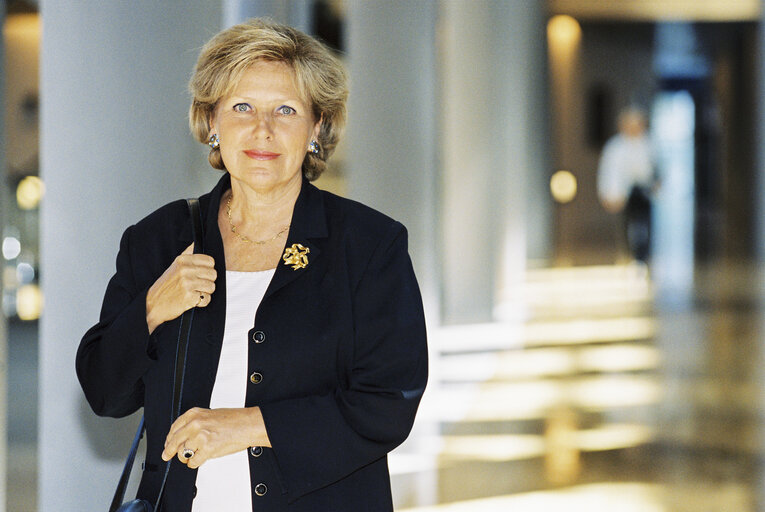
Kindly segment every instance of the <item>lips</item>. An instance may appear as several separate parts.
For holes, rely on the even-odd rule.
[[[272,160],[279,157],[280,155],[279,153],[275,153],[267,151],[253,150],[244,150],[244,153],[250,158],[256,160]]]

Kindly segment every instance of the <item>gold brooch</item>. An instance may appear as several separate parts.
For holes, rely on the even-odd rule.
[[[294,244],[290,247],[285,249],[283,259],[286,265],[292,265],[293,270],[296,270],[300,268],[305,268],[308,264],[308,260],[307,255],[311,250],[300,244]]]

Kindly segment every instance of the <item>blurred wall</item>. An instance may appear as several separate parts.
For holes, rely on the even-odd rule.
[[[11,79],[6,82],[5,99],[5,124],[10,128],[5,132],[6,160],[7,170],[11,176],[37,173],[39,148],[37,109],[38,96],[39,40],[39,20],[37,15],[31,14],[14,14],[8,17],[4,26],[4,37],[6,46],[5,65]]]
[[[83,0],[76,2],[42,2],[43,36],[41,63],[41,173],[48,189],[42,212],[41,242],[42,248],[41,276],[48,303],[40,324],[39,389],[39,510],[105,510],[113,493],[137,421],[96,418],[86,404],[74,373],[74,358],[79,339],[98,318],[101,297],[113,269],[122,230],[162,204],[179,197],[201,194],[216,180],[218,173],[209,169],[203,148],[190,137],[187,121],[188,98],[186,84],[200,46],[220,28],[221,5],[203,0],[116,2]]]
[[[7,463],[8,445],[7,426],[8,422],[7,413],[7,400],[2,400],[0,407],[0,453],[5,455],[0,456],[0,500],[0,512],[5,512],[7,499]],[[8,390],[7,386],[8,374],[7,370],[8,364],[7,324],[5,315],[0,313],[0,369],[0,390],[1,396],[7,396]],[[0,94],[5,95],[6,62],[1,62],[0,67]],[[0,144],[0,169],[6,169],[6,144]],[[0,204],[0,227],[5,225],[4,205]],[[6,52],[4,38],[0,38],[0,55]],[[0,118],[0,133],[6,134],[5,120]],[[6,186],[4,182],[0,187],[0,197],[8,197],[2,188]],[[3,293],[3,279],[0,279],[0,301],[2,301]],[[5,14],[4,9],[0,14],[0,23],[4,24]],[[4,238],[0,232],[0,241]]]

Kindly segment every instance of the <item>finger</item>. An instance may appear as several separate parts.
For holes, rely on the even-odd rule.
[[[201,283],[196,287],[201,289],[188,290],[184,296],[183,304],[190,306],[188,307],[198,306],[204,302],[206,306],[211,300],[212,295],[214,291],[214,285],[207,283]]]
[[[207,280],[198,280],[190,286],[193,288],[191,292],[196,294],[205,293],[209,295],[212,295],[216,288],[215,283]]]
[[[181,452],[184,444],[189,436],[185,429],[189,420],[188,415],[189,411],[186,412],[173,423],[164,443],[164,448],[162,454],[162,459],[166,461],[170,460],[172,457]]]
[[[194,243],[193,243],[187,247],[181,254],[188,255],[193,254],[194,247]]]
[[[198,468],[207,460],[204,456],[203,453],[198,450],[192,458],[188,460],[187,465],[190,469],[194,469]]]
[[[200,298],[199,302],[198,307],[207,307],[211,302],[211,296],[210,294],[202,293],[201,295],[200,293]]]
[[[214,258],[206,254],[191,254],[190,257],[191,264],[195,266],[214,268]]]
[[[177,452],[177,457],[179,461],[191,467],[191,463],[196,455],[195,451],[187,447],[183,447]],[[189,455],[191,456],[186,456]]]
[[[192,457],[185,459],[185,462],[190,469],[195,469],[201,466],[207,459],[205,455],[205,451],[200,447],[195,449]],[[196,446],[196,444],[192,446]]]
[[[189,256],[179,256],[175,263],[177,270],[178,277],[183,280],[193,279],[199,277],[207,280],[214,281],[217,279],[217,272],[213,265],[195,265],[188,260]]]
[[[217,280],[217,272],[214,268],[208,267],[192,267],[189,272],[190,276],[194,276],[191,278],[196,278],[205,280],[213,282]]]
[[[162,454],[162,459],[166,461],[170,460],[174,456],[178,454],[181,451],[183,443],[187,441],[176,434],[168,434]]]
[[[199,288],[197,287],[204,282],[206,286],[214,285],[218,274],[212,269],[208,269],[196,267],[190,267],[182,266],[177,277],[177,285],[188,291],[192,291]]]
[[[167,436],[165,446],[167,446],[174,436],[178,436],[182,429],[184,429],[191,420],[196,416],[197,412],[197,408],[193,408],[188,410],[179,416],[172,424]]]
[[[215,260],[211,256],[203,254],[189,254],[183,253],[176,257],[175,262],[184,268],[191,269],[206,268],[213,269],[215,265]]]
[[[181,457],[185,445],[189,443],[189,441],[185,439],[182,439],[178,436],[176,436],[167,444],[163,450],[161,457],[164,461],[168,461],[176,455],[182,461],[180,462],[185,462],[185,459]]]

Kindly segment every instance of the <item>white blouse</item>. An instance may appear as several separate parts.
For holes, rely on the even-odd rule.
[[[226,271],[226,311],[224,335],[217,373],[211,397],[210,408],[244,408],[248,375],[248,331],[253,328],[256,312],[274,273],[273,269],[259,272],[246,272]],[[233,511],[252,512],[252,491],[247,450],[239,452],[218,458],[207,460],[198,470],[196,482],[196,494],[192,508],[192,512]]]

